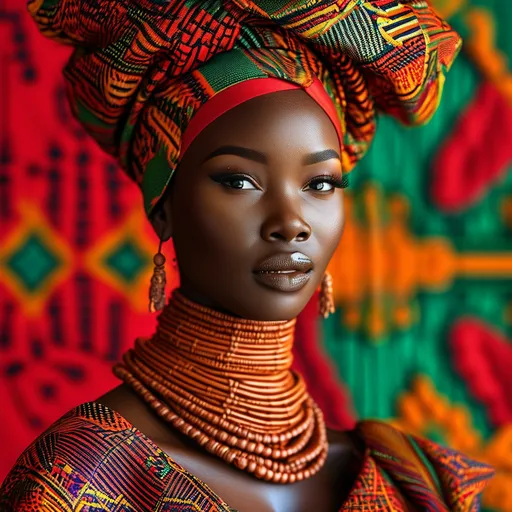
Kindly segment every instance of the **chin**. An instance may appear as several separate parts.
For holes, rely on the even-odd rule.
[[[243,318],[260,321],[287,321],[296,318],[305,307],[313,294],[303,293],[291,293],[273,292],[263,294],[255,293],[237,303],[234,313]]]

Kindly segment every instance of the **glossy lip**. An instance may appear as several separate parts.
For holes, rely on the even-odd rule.
[[[278,253],[266,258],[259,262],[253,273],[257,282],[269,288],[284,292],[290,292],[297,291],[304,287],[310,280],[314,265],[310,258],[299,252],[291,253]]]

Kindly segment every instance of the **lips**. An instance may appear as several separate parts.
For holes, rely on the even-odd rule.
[[[312,262],[305,254],[298,252],[292,253],[281,253],[275,254],[259,262],[254,271],[254,275],[257,282],[269,288],[284,292],[290,292],[297,291],[304,287],[310,279],[313,267]]]

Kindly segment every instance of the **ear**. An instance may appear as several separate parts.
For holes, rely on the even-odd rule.
[[[165,194],[164,196],[155,207],[149,219],[156,234],[161,241],[167,241],[172,235],[172,209],[171,194]]]

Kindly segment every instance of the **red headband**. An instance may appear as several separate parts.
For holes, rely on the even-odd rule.
[[[229,87],[218,94],[201,106],[188,125],[182,138],[181,151],[182,156],[196,137],[211,123],[223,114],[235,107],[253,98],[267,94],[280,91],[303,89],[325,112],[329,117],[337,132],[338,138],[341,146],[343,140],[341,130],[341,125],[335,105],[318,78],[314,77],[313,83],[309,87],[304,88],[297,84],[272,77],[267,78],[257,78],[245,81]]]

